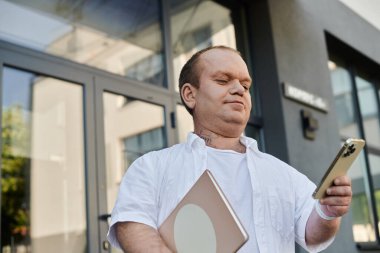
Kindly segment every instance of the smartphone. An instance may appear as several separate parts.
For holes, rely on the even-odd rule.
[[[329,188],[333,183],[334,179],[340,176],[346,175],[348,170],[363,148],[366,142],[362,139],[358,139],[350,138],[345,141],[345,142],[339,151],[334,160],[331,164],[329,168],[326,172],[318,186],[314,192],[312,196],[316,199],[320,199],[324,197],[326,193],[327,188]]]

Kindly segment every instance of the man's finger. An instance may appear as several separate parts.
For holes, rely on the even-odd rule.
[[[349,186],[331,186],[326,190],[326,194],[329,196],[352,196],[352,188]]]
[[[341,176],[334,179],[334,185],[337,186],[351,186],[351,179],[347,176]]]

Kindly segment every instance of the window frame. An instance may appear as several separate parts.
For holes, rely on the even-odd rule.
[[[379,87],[380,80],[379,76],[373,74],[372,67],[370,72],[366,67],[361,65],[362,62],[366,60],[363,55],[360,61],[357,61],[359,55],[355,55],[350,54],[351,50],[346,51],[343,55],[340,50],[336,49],[336,44],[342,44],[334,39],[332,39],[327,36],[327,40],[329,47],[329,60],[335,62],[339,62],[338,66],[346,69],[349,75],[349,79],[352,90],[352,96],[354,107],[354,115],[358,129],[361,138],[366,138],[365,133],[363,117],[360,107],[358,88],[356,77],[363,77],[362,73],[365,74],[366,80],[369,81],[376,91],[375,93],[378,110],[378,114],[377,116],[380,122],[380,85]],[[380,150],[374,149],[366,145],[363,150],[364,154],[364,158],[366,166],[365,171],[363,174],[363,179],[368,185],[369,191],[365,193],[368,203],[370,217],[375,234],[375,242],[355,242],[358,249],[365,250],[376,250],[380,249],[380,244],[379,213],[377,212],[376,203],[374,178],[372,176],[369,158],[369,153],[379,154]],[[380,66],[371,66],[380,69]],[[341,57],[345,55],[347,57]]]

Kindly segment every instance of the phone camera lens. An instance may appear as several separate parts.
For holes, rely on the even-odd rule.
[[[343,157],[347,157],[354,153],[356,150],[357,149],[353,146],[349,146],[345,153],[344,152]]]

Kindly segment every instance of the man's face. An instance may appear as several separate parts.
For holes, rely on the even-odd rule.
[[[240,136],[244,129],[250,116],[251,106],[251,98],[249,90],[251,86],[251,79],[246,65],[242,58],[236,53],[232,51],[223,49],[213,49],[206,52],[200,56],[197,67],[199,75],[199,87],[195,93],[195,105],[193,109],[193,114],[195,123],[215,133],[228,137],[236,137]]]

